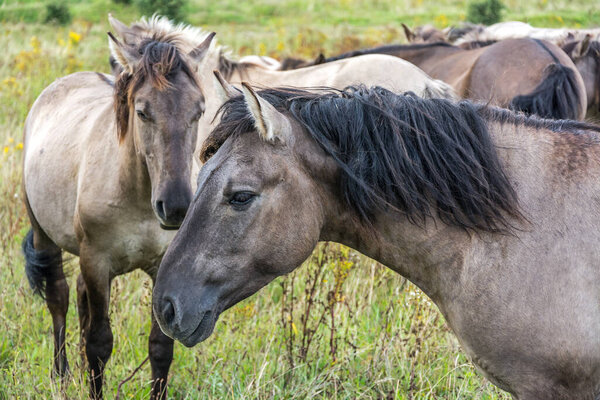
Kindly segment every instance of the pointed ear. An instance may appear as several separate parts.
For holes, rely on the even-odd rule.
[[[223,77],[218,70],[214,70],[213,72],[215,80],[213,80],[216,93],[222,103],[224,103],[233,98],[241,95],[241,92],[226,81]]]
[[[411,30],[406,24],[402,23],[401,25],[402,25],[406,38],[409,43],[413,42],[415,39],[415,35]]]
[[[213,39],[216,34],[215,32],[211,32],[203,41],[203,42],[191,51],[188,55],[189,57],[199,63],[204,57],[210,48]]]
[[[287,138],[291,133],[291,127],[289,121],[285,116],[275,109],[275,107],[265,100],[260,97],[256,93],[247,82],[242,82],[242,90],[247,107],[254,119],[255,127],[263,140],[274,143],[277,138],[280,142],[285,143]]]
[[[587,34],[575,47],[573,50],[572,54],[572,58],[580,58],[585,56],[588,52],[590,48],[591,40],[591,35]]]
[[[323,53],[320,53],[315,59],[313,64],[316,65],[322,64],[326,62],[326,58]]]
[[[132,29],[114,17],[109,12],[108,19],[110,24],[112,28],[116,33],[122,39],[125,44],[130,45],[136,42],[139,37]]]
[[[108,32],[109,40],[109,47],[112,55],[118,64],[120,64],[127,73],[132,74],[136,67],[141,57],[138,53],[134,51],[131,47],[120,42],[119,42],[111,32]]]

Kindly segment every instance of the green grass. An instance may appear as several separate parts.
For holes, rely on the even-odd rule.
[[[176,344],[169,394],[174,398],[274,398],[297,399],[311,398],[352,399],[358,398],[437,399],[509,399],[475,372],[436,308],[410,283],[374,262],[331,245],[291,276],[277,281],[223,315],[212,338],[190,350]],[[33,297],[24,275],[20,243],[28,227],[20,189],[22,127],[27,111],[42,89],[58,77],[79,70],[108,71],[107,24],[106,15],[109,10],[127,23],[139,17],[134,7],[115,4],[108,0],[68,1],[75,20],[68,28],[42,25],[43,1],[2,1],[0,5],[0,110],[0,333],[0,399],[84,398],[87,391],[78,345],[78,326],[73,289],[68,317],[67,347],[74,376],[63,391],[51,380],[52,337],[50,315],[41,299]],[[254,54],[314,56],[321,51],[331,54],[357,47],[404,41],[399,23],[417,24],[432,23],[440,27],[464,20],[465,1],[322,0],[196,1],[189,3],[187,21],[217,31],[219,41],[230,46],[235,54]],[[140,272],[117,278],[112,286],[111,319],[116,344],[106,374],[106,393],[113,398],[119,385],[146,356],[151,294],[148,279]],[[506,19],[519,19],[545,26],[600,26],[600,13],[588,0],[519,2],[510,0]],[[308,351],[302,344],[302,320],[307,305],[304,290],[316,281],[318,303],[307,320],[314,325],[322,312],[334,307],[334,352],[331,346],[332,320],[329,316],[316,328],[316,335]],[[145,365],[134,378],[123,386],[122,399],[148,397],[149,365]],[[75,258],[67,268],[74,271],[69,281],[74,289],[77,266]],[[338,301],[330,305],[326,297],[332,290]]]

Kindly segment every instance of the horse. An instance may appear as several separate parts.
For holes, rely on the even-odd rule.
[[[204,161],[191,207],[160,265],[153,293],[153,308],[162,331],[190,348],[211,335],[220,314],[278,277],[294,270],[309,256],[319,241],[339,242],[370,257],[409,279],[434,301],[476,367],[493,383],[519,400],[548,399],[597,399],[600,394],[600,268],[600,231],[600,127],[583,122],[547,120],[481,104],[394,94],[382,88],[351,87],[344,90],[315,93],[286,89],[266,89],[257,93],[245,82],[242,94],[224,103],[221,120],[205,142],[202,154]]]
[[[78,308],[82,343],[89,368],[91,398],[101,398],[103,370],[111,354],[113,343],[108,311],[111,281],[116,276],[141,268],[154,280],[160,259],[182,220],[192,197],[191,169],[198,131],[198,121],[205,109],[205,99],[197,79],[196,64],[208,50],[213,34],[198,46],[184,52],[185,37],[174,33],[148,37],[133,46],[125,45],[109,33],[111,52],[122,71],[116,81],[113,76],[91,72],[80,72],[58,79],[43,91],[32,106],[25,123],[23,178],[24,196],[31,227],[23,242],[26,274],[33,289],[44,297],[52,317],[54,337],[54,376],[66,378],[70,371],[64,342],[69,289],[63,270],[61,249],[78,256],[81,272],[77,281]],[[152,399],[165,398],[168,372],[172,359],[173,341],[162,333],[153,316],[149,344],[149,355],[152,371]]]
[[[256,63],[241,62],[233,59],[228,49],[214,41],[198,65],[198,76],[205,95],[206,103],[206,114],[199,122],[198,152],[201,145],[212,129],[214,118],[223,102],[224,97],[219,85],[214,86],[213,72],[217,71],[227,82],[238,85],[245,80],[255,85],[301,87],[306,88],[323,86],[341,88],[349,85],[362,83],[370,85],[379,85],[396,92],[412,91],[423,97],[436,97],[454,99],[458,98],[450,85],[430,77],[420,69],[412,64],[398,58],[384,55],[372,55],[287,71],[272,70]],[[112,27],[131,44],[139,41],[138,36],[157,32],[164,34],[175,31],[184,33],[193,42],[200,42],[208,33],[200,28],[180,24],[176,25],[166,17],[155,16],[149,19],[143,18],[128,26],[109,15]]]
[[[464,49],[442,42],[405,45],[389,45],[368,49],[358,50],[327,58],[324,62],[330,62],[352,57],[370,54],[388,54],[404,59],[416,65],[432,77],[449,83],[461,97],[548,118],[563,119],[584,119],[587,106],[586,91],[582,77],[569,57],[558,47],[550,43],[535,39],[508,39],[481,48]]]
[[[559,46],[571,59],[582,77],[586,91],[587,106],[586,117],[596,120],[600,118],[600,46],[598,40],[594,40],[591,34],[585,30],[575,35],[573,34],[563,40],[557,41],[558,43],[565,42]],[[452,30],[439,30],[431,26],[417,27],[413,32],[406,25],[402,24],[408,41],[411,43],[437,43],[445,41],[452,42]],[[461,41],[457,46],[463,49],[470,50],[488,46],[496,43],[500,40],[494,39],[489,40]],[[582,37],[578,40],[573,40],[574,37]]]
[[[534,27],[526,23],[518,21],[506,21],[487,26],[479,26],[466,32],[463,36],[456,39],[453,43],[456,45],[467,42],[478,41],[501,40],[519,38],[531,38],[543,40],[556,44],[557,46],[561,46],[571,41],[577,41],[582,40],[587,35],[591,35],[596,40],[600,39],[600,28],[590,29],[580,29],[562,28],[558,29],[552,28],[542,28]]]
[[[492,26],[476,25],[467,23],[460,27],[449,27],[441,30],[429,25],[418,27],[412,30],[404,24],[402,24],[404,32],[409,43],[430,43],[442,41],[450,43],[459,46],[464,45],[470,42],[493,42],[507,39],[522,38],[531,38],[543,40],[553,43],[560,47],[572,41],[579,41],[584,39],[588,35],[592,36],[595,40],[600,40],[600,28],[589,29],[553,28],[537,28],[523,22],[517,21],[509,21],[490,25]]]
[[[600,41],[594,40],[588,34],[583,40],[570,42],[562,46],[562,50],[570,57],[582,76],[586,90],[587,102],[588,108],[586,114],[589,119],[594,119],[600,122]]]

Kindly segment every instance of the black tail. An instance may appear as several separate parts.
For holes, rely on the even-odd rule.
[[[33,230],[29,230],[22,243],[22,248],[25,258],[25,271],[30,284],[35,293],[43,297],[46,285],[46,282],[53,279],[56,269],[55,267],[62,264],[61,250],[59,248],[47,250],[35,250],[34,245]]]
[[[579,92],[575,73],[572,69],[557,63],[553,63],[546,67],[546,74],[544,79],[530,94],[517,96],[510,103],[509,108],[516,111],[522,111],[528,114],[534,114],[544,118],[563,119],[577,119],[580,114],[580,98],[583,94]]]

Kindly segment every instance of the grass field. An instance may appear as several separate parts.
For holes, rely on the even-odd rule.
[[[223,315],[211,339],[190,350],[177,343],[171,373],[170,396],[179,399],[269,398],[386,399],[509,399],[472,368],[435,306],[414,286],[376,263],[335,244],[323,245],[303,267],[286,278],[280,279]],[[40,91],[58,77],[80,70],[108,71],[107,25],[106,14],[110,11],[127,23],[139,17],[134,7],[114,4],[107,0],[69,1],[75,22],[66,27],[42,25],[44,1],[0,1],[0,5],[0,151],[0,399],[86,398],[87,388],[79,352],[75,293],[72,289],[66,343],[74,376],[63,390],[51,380],[52,337],[50,316],[42,300],[33,296],[24,275],[20,243],[29,226],[20,193],[23,120]],[[357,47],[403,41],[399,22],[410,24],[432,23],[441,27],[465,20],[465,1],[381,0],[204,1],[194,0],[188,5],[187,21],[217,31],[219,41],[230,46],[234,54],[267,54],[277,57],[289,55],[313,56],[322,50],[329,54]],[[115,397],[118,386],[146,356],[151,294],[149,280],[140,272],[117,278],[112,285],[111,318],[115,342],[105,379],[107,398]],[[600,9],[588,0],[559,1],[537,0],[526,2],[506,1],[508,8],[505,19],[519,19],[543,26],[587,27],[600,24]],[[150,369],[148,363],[122,388],[121,398],[146,398],[149,390]],[[74,289],[78,260],[72,259],[66,268],[72,271],[69,283]],[[305,292],[314,290],[313,303],[309,306]]]

